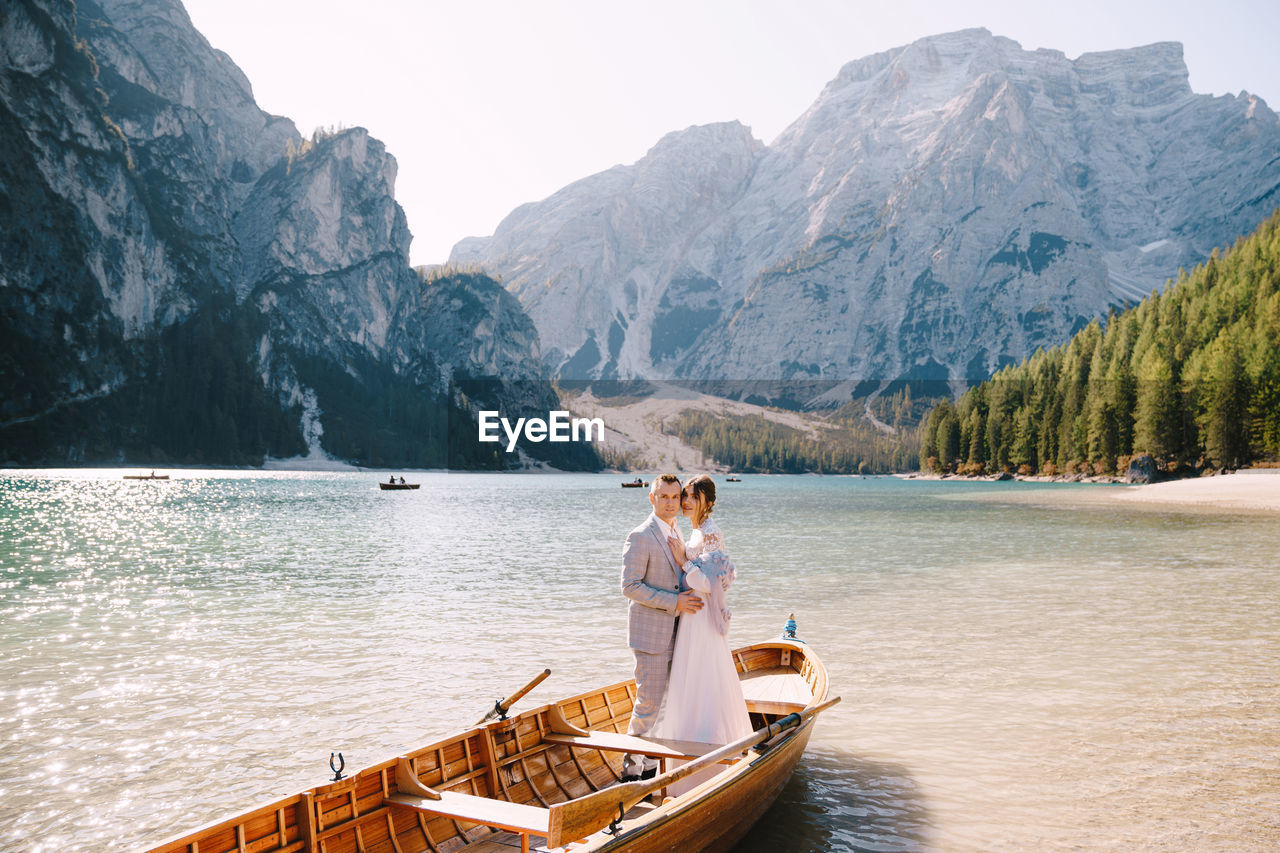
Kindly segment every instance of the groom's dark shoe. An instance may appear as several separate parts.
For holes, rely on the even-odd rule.
[[[621,783],[628,783],[641,781],[641,776],[634,774],[624,774],[621,778]]]
[[[627,783],[646,780],[654,778],[657,772],[657,767],[645,769],[640,775],[632,774],[626,774],[621,777],[621,783]]]

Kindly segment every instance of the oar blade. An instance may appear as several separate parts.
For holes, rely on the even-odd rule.
[[[573,841],[585,838],[619,818],[651,793],[650,787],[640,782],[629,782],[610,787],[591,796],[554,804],[550,808],[547,847],[551,849],[563,846]]]

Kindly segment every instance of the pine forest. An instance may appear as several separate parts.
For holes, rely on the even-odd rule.
[[[1010,472],[1053,475],[1123,473],[1131,457],[1149,453],[1164,470],[1200,471],[1276,460],[1280,455],[1280,211],[1225,253],[1213,252],[1208,261],[1133,307],[1089,324],[1062,347],[1038,351],[1022,364],[1003,369],[953,402],[945,400],[930,411],[921,435],[920,464],[926,470],[967,474]]]

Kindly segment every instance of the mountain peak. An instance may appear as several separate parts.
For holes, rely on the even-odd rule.
[[[828,83],[823,94],[840,90],[850,85],[868,81],[888,68],[907,66],[936,73],[953,66],[976,53],[1002,48],[1020,50],[1020,45],[1007,38],[996,36],[984,28],[973,28],[927,36],[906,45],[851,61],[842,67],[837,76]]]
[[[749,128],[736,120],[691,126],[681,130],[668,132],[647,152],[646,158],[689,153],[698,149],[722,149],[728,147],[743,147],[749,149],[763,148],[763,143],[756,139]]]
[[[1188,69],[1185,63],[1182,44],[1178,42],[1159,42],[1140,47],[1083,54],[1072,64],[1084,85],[1112,91],[1115,96],[1132,100],[1137,106],[1151,106],[1168,100],[1192,95]]]

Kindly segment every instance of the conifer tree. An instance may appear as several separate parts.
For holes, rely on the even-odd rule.
[[[1213,358],[1206,416],[1205,454],[1215,465],[1236,467],[1248,456],[1249,418],[1248,402],[1249,398],[1248,381],[1239,351],[1234,344],[1229,343],[1217,349]]]
[[[1253,393],[1250,408],[1254,439],[1263,451],[1280,457],[1280,346],[1273,346],[1267,349],[1261,363],[1257,379],[1253,384]]]
[[[967,462],[973,466],[984,466],[987,461],[986,445],[985,440],[986,434],[985,421],[978,406],[974,406],[970,415],[968,428],[969,440],[967,451]]]
[[[959,423],[953,410],[948,406],[938,426],[937,441],[937,457],[944,472],[949,470],[959,455],[959,446],[960,436]]]
[[[1135,450],[1142,450],[1161,460],[1177,451],[1177,412],[1177,396],[1172,369],[1168,359],[1158,349],[1150,352],[1140,368],[1138,379],[1134,435]]]

